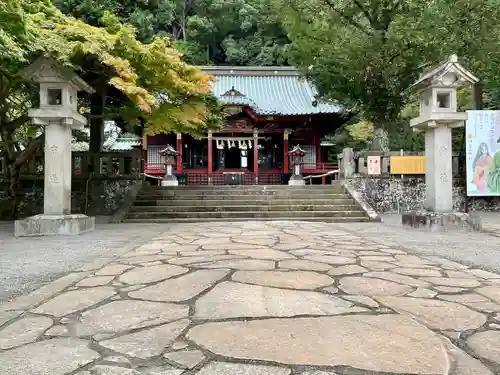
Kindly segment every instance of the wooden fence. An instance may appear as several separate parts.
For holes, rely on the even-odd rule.
[[[425,156],[424,152],[420,152],[392,151],[388,152],[376,151],[362,151],[360,152],[354,152],[354,173],[357,175],[375,177],[387,177],[392,176],[396,178],[405,176],[408,177],[425,176]],[[457,179],[460,175],[460,153],[454,152],[452,155],[452,163],[453,177]],[[369,173],[369,165],[370,158],[372,161],[377,160],[380,165],[380,173],[372,174]],[[344,167],[343,154],[338,154],[339,167],[343,170]],[[391,169],[391,158],[393,165]],[[373,159],[370,157],[376,157]]]
[[[141,152],[137,150],[124,152],[103,152],[99,153],[79,152],[73,152],[71,161],[73,178],[80,179],[97,179],[101,178],[110,179],[123,179],[138,178],[143,171],[143,162]],[[27,163],[21,168],[21,179],[43,179],[44,158],[43,153],[36,155]],[[0,179],[4,178],[7,174],[7,168],[6,161],[0,157]]]

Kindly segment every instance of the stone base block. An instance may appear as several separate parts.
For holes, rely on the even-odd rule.
[[[50,215],[40,214],[21,220],[15,220],[15,236],[18,237],[44,236],[67,235],[77,235],[92,231],[95,229],[95,217],[89,217],[83,214],[61,215]]]
[[[305,181],[301,175],[292,175],[289,180],[288,183],[288,185],[293,186],[301,186],[305,185]]]
[[[434,232],[458,229],[464,229],[472,231],[481,231],[482,227],[481,218],[478,216],[465,213],[441,213],[426,211],[414,211],[410,212],[402,213],[402,222],[403,226],[408,226],[414,228],[422,228]]]
[[[168,176],[161,180],[161,186],[177,186],[179,185],[178,181],[176,177],[172,175],[173,176]]]

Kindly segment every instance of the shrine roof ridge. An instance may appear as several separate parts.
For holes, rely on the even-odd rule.
[[[215,77],[215,81],[211,84],[213,94],[227,106],[244,106],[251,107],[256,115],[278,115],[287,116],[329,114],[338,114],[343,112],[343,108],[338,103],[321,100],[315,86],[294,67],[285,67],[271,66],[263,67],[251,66],[247,67],[223,66],[208,66],[199,68]]]
[[[295,67],[291,66],[200,66],[199,68],[203,71],[210,74],[215,76],[220,75],[251,76],[302,76],[299,72]]]

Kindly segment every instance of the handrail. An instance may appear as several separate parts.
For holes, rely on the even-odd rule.
[[[341,172],[337,169],[338,170],[328,171],[328,172],[321,175],[311,175],[303,177],[303,178],[305,181],[309,180],[311,186],[312,184],[312,179],[315,178],[322,177],[320,178],[325,177],[340,173]]]
[[[299,164],[301,164],[301,169],[304,170],[316,169],[323,170],[338,168],[338,163],[334,162],[317,162],[313,163],[303,162]]]

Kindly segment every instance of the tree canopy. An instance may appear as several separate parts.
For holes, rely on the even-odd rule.
[[[174,45],[186,54],[186,58],[192,63],[203,65],[218,64],[251,65],[286,65],[288,60],[286,52],[289,41],[284,32],[273,0],[155,0],[151,1],[115,0],[55,0],[54,3],[65,13],[77,17],[94,26],[100,25],[102,17],[106,11],[112,12],[123,22],[133,25],[137,30],[137,38],[143,42],[150,42],[155,36],[166,35],[173,41]]]
[[[481,77],[489,88],[498,87],[500,81],[498,76],[499,50],[499,27],[497,21],[500,10],[497,0],[327,0],[279,0],[280,8],[285,17],[284,24],[292,43],[291,52],[293,62],[315,82],[324,97],[339,101],[373,123],[377,129],[383,128],[389,130],[390,126],[396,124],[401,112],[411,99],[405,90],[415,81],[424,68],[441,61],[455,52],[474,73]]]
[[[175,131],[196,134],[205,128],[217,125],[219,120],[218,103],[209,90],[211,77],[183,60],[180,52],[173,48],[168,38],[155,36],[148,45],[137,41],[134,27],[121,23],[113,14],[104,12],[101,22],[102,27],[91,26],[80,20],[64,15],[47,0],[9,0],[0,4],[0,128],[1,150],[9,168],[12,196],[15,190],[16,177],[22,164],[44,143],[42,138],[32,139],[34,127],[23,127],[27,122],[27,108],[37,102],[38,90],[20,77],[19,72],[41,55],[55,59],[73,69],[96,90],[96,94],[82,99],[82,106],[90,116],[101,122],[108,116],[122,123],[144,125],[146,134]],[[23,139],[27,142],[22,148],[19,139]],[[16,137],[20,132],[26,137]]]

